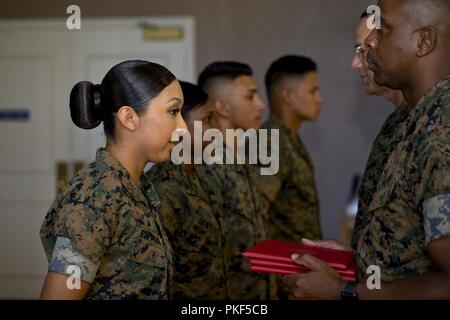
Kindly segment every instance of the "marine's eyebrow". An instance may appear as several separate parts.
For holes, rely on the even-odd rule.
[[[178,97],[173,97],[167,101],[170,102],[174,100],[180,102],[178,103],[182,103],[182,99],[181,101]]]

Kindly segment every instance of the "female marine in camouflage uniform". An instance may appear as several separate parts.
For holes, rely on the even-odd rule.
[[[107,139],[106,148],[98,150],[96,160],[78,172],[63,192],[59,194],[46,216],[40,231],[42,242],[50,264],[41,294],[42,299],[166,299],[170,297],[173,258],[171,248],[158,217],[159,201],[153,188],[142,189],[140,182],[142,172],[147,162],[161,162],[168,159],[173,145],[169,140],[174,129],[186,127],[179,111],[183,103],[183,95],[178,82],[170,71],[160,65],[143,61],[126,61],[115,66],[108,72],[100,85],[94,85],[89,82],[79,82],[72,90],[70,98],[71,119],[80,128],[91,129],[103,122]]]

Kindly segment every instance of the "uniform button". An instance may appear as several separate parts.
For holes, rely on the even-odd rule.
[[[156,211],[157,213],[160,207],[160,202],[158,201],[152,201],[150,207],[151,205],[151,209]]]

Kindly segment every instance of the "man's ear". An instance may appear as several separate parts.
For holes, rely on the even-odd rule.
[[[288,87],[284,87],[280,92],[280,96],[282,100],[283,104],[287,105],[291,105],[292,103],[292,92]]]
[[[417,31],[417,43],[416,54],[419,58],[425,56],[430,53],[435,49],[437,42],[437,30],[433,27],[426,27]]]
[[[229,118],[229,114],[230,112],[228,104],[227,104],[223,101],[221,99],[217,99],[214,104],[217,115],[225,118]]]
[[[128,106],[123,106],[118,110],[117,114],[119,123],[124,127],[130,131],[134,132],[137,129],[139,118],[137,114],[134,110],[134,109]]]

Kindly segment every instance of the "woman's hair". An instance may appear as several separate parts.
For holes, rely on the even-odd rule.
[[[123,106],[128,106],[134,109],[137,114],[141,115],[145,113],[147,104],[176,79],[174,75],[166,68],[158,64],[145,61],[135,60],[130,60],[118,64],[109,70],[100,84],[96,84],[86,81],[79,82],[73,88],[70,94],[70,112],[72,120],[78,127],[85,129],[91,129],[96,127],[103,121],[105,134],[110,137],[114,138],[115,134],[114,121],[114,114]]]
[[[184,98],[184,103],[181,112],[182,117],[184,117],[191,111],[197,108],[203,106],[207,102],[208,98],[208,94],[198,86],[188,82],[179,81],[183,94]]]

